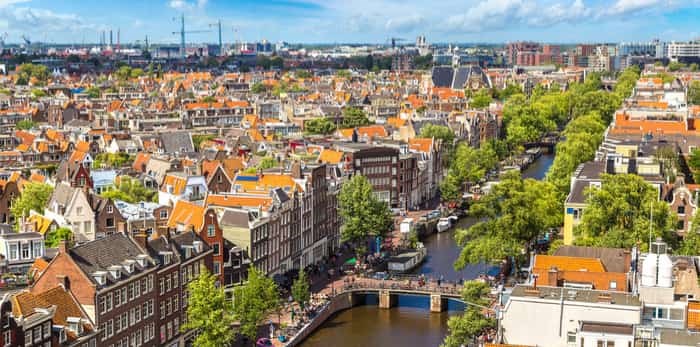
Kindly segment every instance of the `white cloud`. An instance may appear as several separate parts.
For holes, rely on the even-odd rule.
[[[86,29],[94,28],[94,26],[85,22],[81,17],[75,14],[53,12],[52,10],[21,7],[15,8],[5,8],[0,11],[0,25],[5,26],[4,29],[19,32],[42,32],[46,33],[55,32],[75,32]]]
[[[169,7],[178,10],[184,11],[196,9],[203,9],[207,4],[209,0],[197,0],[192,2],[184,0],[170,0],[168,4]]]
[[[613,15],[618,15],[635,12],[647,9],[652,8],[659,5],[664,1],[661,0],[617,0],[610,9],[606,13]]]
[[[407,32],[413,31],[422,27],[426,25],[426,19],[420,15],[416,14],[403,17],[391,18],[386,21],[385,26],[386,31]]]
[[[30,2],[32,0],[0,0],[0,8],[2,8],[17,4]]]

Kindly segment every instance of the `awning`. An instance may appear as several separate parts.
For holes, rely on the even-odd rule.
[[[343,264],[346,265],[355,265],[357,263],[357,259],[354,257],[349,259]]]

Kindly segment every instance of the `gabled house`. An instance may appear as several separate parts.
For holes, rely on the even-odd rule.
[[[15,232],[9,224],[0,224],[0,273],[5,273],[26,274],[31,266],[35,259],[45,256],[44,238],[39,232]]]
[[[165,175],[158,194],[159,203],[162,205],[174,206],[175,202],[182,200],[192,201],[203,200],[208,188],[207,182],[204,176],[195,176],[187,175],[182,172],[173,172]]]
[[[208,190],[211,193],[219,193],[230,192],[232,185],[230,177],[220,162],[215,160],[205,160],[201,162],[201,173],[206,178]]]
[[[59,165],[56,172],[56,182],[68,182],[73,187],[88,187],[92,188],[93,186],[92,180],[90,176],[90,170],[89,166],[85,166],[82,161],[75,161],[63,160]]]

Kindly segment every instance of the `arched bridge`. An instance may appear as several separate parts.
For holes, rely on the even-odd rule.
[[[380,308],[390,308],[396,305],[398,295],[404,295],[425,296],[430,298],[430,312],[441,312],[445,310],[447,306],[447,300],[453,300],[464,303],[461,296],[462,285],[444,284],[440,286],[434,283],[420,285],[416,280],[411,282],[405,281],[365,279],[360,279],[354,282],[344,284],[337,292],[337,294],[350,294],[350,300],[355,300],[354,294],[377,294]]]

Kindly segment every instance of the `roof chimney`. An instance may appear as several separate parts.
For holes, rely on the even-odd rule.
[[[68,276],[64,275],[57,275],[56,277],[59,285],[62,286],[65,290],[69,291],[70,289],[70,281]]]
[[[58,249],[59,253],[67,253],[68,249],[68,242],[65,240],[61,240],[59,244]]]
[[[140,230],[134,234],[133,238],[136,243],[144,250],[148,249],[147,248],[147,244],[148,236],[145,230]]]

